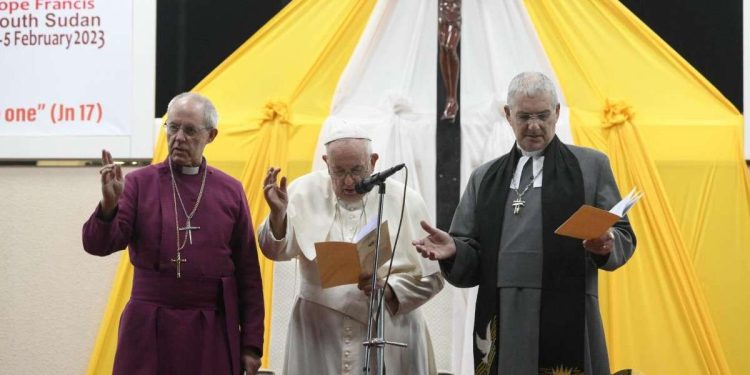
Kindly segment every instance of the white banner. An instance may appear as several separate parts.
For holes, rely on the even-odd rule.
[[[134,45],[133,0],[56,0],[0,0],[0,70],[2,74],[0,89],[0,137],[130,136],[132,132]]]

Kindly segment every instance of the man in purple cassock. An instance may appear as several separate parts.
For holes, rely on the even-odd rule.
[[[124,180],[120,166],[114,163],[108,151],[102,150],[102,200],[83,227],[83,246],[88,253],[103,256],[128,247],[134,270],[132,295],[121,316],[113,374],[241,374],[244,370],[250,375],[257,373],[263,346],[264,312],[261,281],[255,241],[246,198],[240,182],[206,163],[202,150],[218,135],[216,109],[208,99],[195,93],[183,93],[173,98],[168,107],[165,128],[168,139],[169,157],[164,162],[129,173]]]

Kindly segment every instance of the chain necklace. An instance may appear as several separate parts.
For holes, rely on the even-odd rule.
[[[181,263],[185,263],[187,259],[181,257],[181,250],[185,247],[188,242],[192,245],[192,231],[201,229],[199,227],[191,225],[191,219],[195,214],[201,201],[204,192],[208,166],[206,164],[202,178],[201,184],[196,202],[191,212],[187,212],[179,191],[174,173],[172,164],[170,159],[169,164],[172,185],[176,231],[176,258],[169,260],[176,264],[177,279],[181,277]],[[179,227],[179,219],[177,209],[177,203],[178,201],[186,217],[185,227]],[[180,242],[180,231],[186,231],[184,239]]]
[[[513,201],[512,205],[514,208],[513,214],[516,215],[520,213],[521,208],[525,206],[526,201],[522,199],[523,196],[533,184],[535,180],[539,177],[543,169],[543,166],[537,173],[537,174],[532,176],[531,180],[519,194],[518,189],[513,189],[518,197]],[[533,162],[531,159],[527,162]],[[533,168],[533,163],[532,166]]]
[[[347,240],[344,234],[344,225],[345,219],[341,213],[340,204],[340,200],[337,198],[336,207],[337,214],[341,220],[340,229],[341,237],[343,241],[349,242],[353,242],[359,229],[366,211],[366,196],[362,201],[361,199],[362,205],[362,210],[358,219],[354,232],[351,237]]]

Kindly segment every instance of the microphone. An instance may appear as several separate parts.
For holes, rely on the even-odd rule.
[[[390,176],[404,167],[406,164],[402,163],[386,170],[372,175],[366,178],[359,182],[355,186],[355,191],[359,194],[363,194],[371,191],[373,187],[382,183]]]

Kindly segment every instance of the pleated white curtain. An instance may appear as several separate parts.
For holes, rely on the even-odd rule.
[[[340,80],[333,100],[331,114],[371,130],[374,150],[380,154],[379,169],[406,162],[411,171],[409,185],[421,193],[434,221],[435,215],[436,120],[437,106],[437,0],[380,0],[374,9],[365,31]],[[463,0],[461,36],[461,179],[462,191],[472,171],[481,164],[508,152],[514,141],[512,131],[504,118],[503,109],[506,100],[508,83],[517,74],[524,71],[541,71],[557,82],[522,0]],[[472,331],[476,289],[451,289],[454,295],[452,369],[455,374],[473,374]],[[563,142],[572,143],[567,106],[558,85],[558,95],[561,105],[561,113],[556,132]],[[319,156],[325,152],[319,140],[313,169],[326,167]],[[325,134],[328,127],[325,123],[320,134]],[[402,180],[403,174],[393,176]]]
[[[409,186],[422,193],[433,219],[435,210],[435,136],[436,58],[437,48],[436,43],[437,3],[433,0],[407,1],[383,0],[376,5],[363,35],[340,80],[332,104],[331,116],[337,116],[369,129],[373,140],[373,149],[380,154],[377,168],[384,169],[400,163],[406,163],[410,171]],[[325,167],[324,163],[316,157],[314,169]],[[321,154],[325,151],[319,141],[316,154]],[[325,134],[328,127],[325,122],[320,134]],[[399,173],[393,177],[403,181],[403,174]]]

